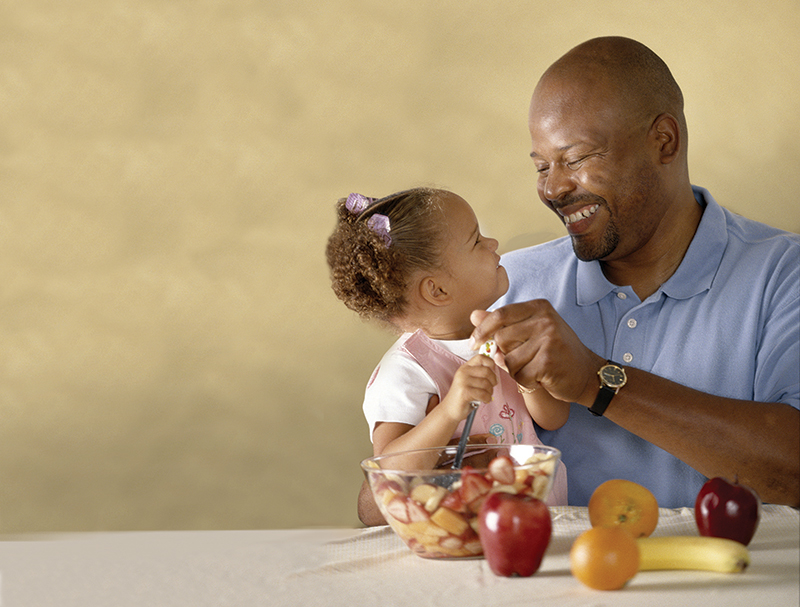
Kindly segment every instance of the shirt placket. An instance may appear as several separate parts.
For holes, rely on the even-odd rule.
[[[613,342],[611,350],[611,360],[620,364],[638,366],[642,362],[637,360],[641,355],[646,336],[642,313],[645,303],[640,303],[637,297],[629,287],[615,289],[614,295],[616,316],[617,321],[613,337]]]

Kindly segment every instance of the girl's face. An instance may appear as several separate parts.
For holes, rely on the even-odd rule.
[[[454,314],[464,315],[467,322],[472,311],[476,309],[486,309],[507,291],[509,284],[506,270],[500,264],[500,257],[497,253],[498,241],[481,235],[477,219],[470,205],[461,197],[448,192],[441,200],[445,226],[444,231],[445,244],[442,259],[443,282],[453,299],[453,303],[450,307]]]

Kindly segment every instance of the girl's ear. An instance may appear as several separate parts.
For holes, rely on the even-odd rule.
[[[434,306],[444,306],[449,305],[452,301],[452,297],[449,293],[445,284],[435,276],[429,275],[421,279],[419,283],[419,293],[423,300]]]

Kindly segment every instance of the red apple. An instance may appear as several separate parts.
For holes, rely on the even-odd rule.
[[[751,540],[759,523],[761,502],[757,494],[750,488],[737,482],[731,483],[719,476],[707,481],[698,493],[695,505],[695,517],[700,535],[732,539],[747,546]]]
[[[552,526],[549,510],[541,500],[528,495],[497,492],[489,495],[485,500],[479,512],[479,536],[485,557],[491,569],[496,575],[508,577],[514,576],[527,577],[532,575],[538,570],[551,536]]]

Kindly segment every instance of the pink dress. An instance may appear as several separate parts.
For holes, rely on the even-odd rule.
[[[538,445],[542,445],[536,433],[532,420],[514,379],[504,369],[498,369],[499,381],[494,390],[492,402],[480,404],[469,435],[485,434],[493,436],[495,443],[512,444],[518,443]],[[437,344],[420,331],[416,331],[401,345],[401,350],[416,361],[432,379],[436,385],[441,399],[446,395],[451,385],[456,371],[466,361]],[[551,493],[547,501],[547,505],[567,505],[567,483],[565,466],[561,461],[557,469]],[[461,421],[453,437],[461,437],[465,421]]]

